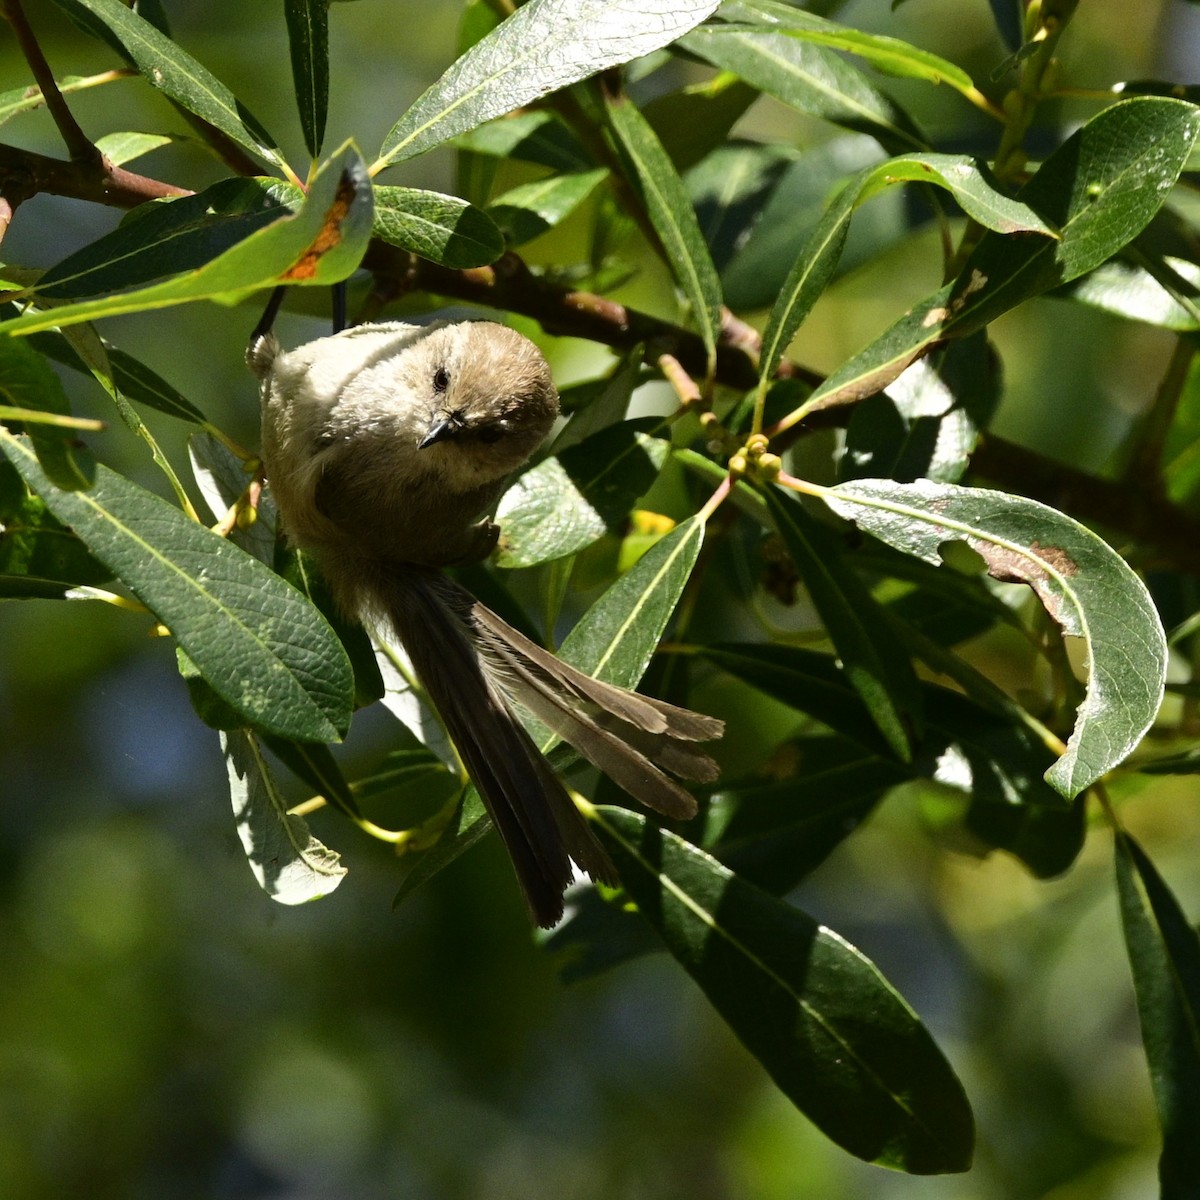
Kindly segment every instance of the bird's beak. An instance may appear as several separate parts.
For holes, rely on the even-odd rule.
[[[418,444],[418,449],[424,449],[451,436],[457,431],[459,424],[452,416],[443,416],[435,419],[422,439]]]

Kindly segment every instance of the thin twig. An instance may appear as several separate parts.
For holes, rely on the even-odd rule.
[[[73,162],[100,164],[103,155],[78,124],[58,87],[55,77],[27,20],[20,0],[5,0],[2,11],[11,26],[22,53],[28,64],[41,91],[44,100],[63,139]]]

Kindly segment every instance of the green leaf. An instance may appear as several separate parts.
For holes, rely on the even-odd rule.
[[[231,798],[239,837],[256,880],[270,898],[284,905],[299,905],[332,893],[346,873],[337,856],[315,838],[301,818],[290,814],[254,735],[246,730],[221,734],[222,746],[227,766]]]
[[[638,192],[676,281],[690,307],[707,352],[710,369],[715,365],[716,344],[721,331],[722,305],[720,281],[684,185],[646,119],[629,99],[605,97],[608,124],[629,167],[630,178]]]
[[[52,0],[82,28],[103,40],[140,71],[146,80],[187,111],[207,122],[247,149],[276,166],[283,166],[283,161],[276,142],[225,85],[169,38],[118,0]]]
[[[996,714],[960,692],[924,682],[920,692],[926,727],[913,762],[906,767],[913,777],[923,777],[991,804],[1010,806],[1037,806],[1063,811],[1062,798],[1041,778],[1054,757],[1024,724],[1015,723],[1008,714]],[[699,647],[698,652],[732,674],[886,760],[894,757],[858,694],[854,691],[831,655],[779,644],[718,644]]]
[[[723,270],[760,220],[765,206],[786,170],[797,161],[797,153],[789,147],[735,141],[719,146],[686,174],[685,181],[703,235],[718,270]]]
[[[641,422],[628,422],[608,427],[524,472],[502,498],[496,516],[502,528],[496,563],[503,567],[524,567],[574,554],[620,526],[638,498],[647,492],[659,474],[670,446],[664,439],[647,436],[638,425],[657,427],[662,423],[651,419]]]
[[[60,381],[43,356],[34,349],[10,339],[0,338],[0,402],[15,408],[32,410],[60,416],[70,416],[70,406]],[[89,486],[89,473],[74,457],[72,443],[77,434],[72,430],[41,422],[28,422],[28,434],[42,469],[55,485],[67,491]]]
[[[176,389],[150,368],[130,354],[115,347],[105,339],[100,339],[102,348],[107,355],[113,383],[126,399],[195,425],[205,425],[204,415]],[[63,334],[56,331],[46,331],[30,335],[27,341],[30,346],[54,360],[78,372],[91,373],[87,364]]]
[[[120,314],[159,308],[279,285],[327,285],[348,277],[358,266],[370,237],[372,208],[370,183],[357,152],[348,144],[323,167],[299,211],[286,214],[197,269],[168,281],[123,294],[32,312],[3,324],[3,332],[16,335]]]
[[[71,527],[92,553],[119,578],[169,630],[217,695],[257,728],[303,742],[340,739],[350,723],[352,677],[346,654],[323,618],[301,595],[261,564],[159,498],[101,466],[90,491],[66,492],[54,487],[38,467],[28,443],[0,429],[0,448],[58,520]]]
[[[759,96],[758,90],[727,74],[721,74],[708,81],[652,98],[643,108],[643,112],[677,169],[685,172],[727,143],[734,127]]]
[[[547,167],[556,172],[570,173],[591,170],[593,162],[564,124],[552,113],[542,110],[533,110],[513,114],[491,121],[456,138],[455,147],[461,150],[493,157],[525,161]]]
[[[902,483],[925,477],[941,482],[957,482],[965,472],[981,431],[988,425],[999,402],[1001,382],[1000,361],[983,331],[934,349],[933,353],[914,363],[884,391],[855,405],[847,429],[840,471],[841,478],[890,478]]]
[[[966,156],[925,153],[892,158],[881,164],[868,166],[852,178],[819,220],[792,269],[769,316],[760,357],[760,388],[772,377],[795,332],[829,282],[840,258],[852,215],[859,205],[897,183],[920,182],[938,186],[950,192],[970,216],[986,227],[1003,233],[1024,232],[1051,236],[1053,231],[1030,205],[1008,198],[996,189],[986,168]]]
[[[1115,847],[1117,880],[1123,927],[1133,975],[1142,1033],[1163,1135],[1159,1172],[1162,1200],[1184,1200],[1200,1191],[1200,1145],[1195,1134],[1200,1125],[1200,938],[1149,858],[1132,838],[1118,830]]]
[[[0,125],[25,112],[32,111],[45,106],[45,100],[40,88],[34,84],[0,92]],[[95,77],[65,76],[56,81],[58,89],[64,96],[96,86],[101,82],[111,82],[111,80]]]
[[[509,245],[516,246],[536,238],[561,223],[585,201],[608,172],[603,167],[583,172],[552,176],[515,187],[495,199],[488,207],[488,214],[503,232]]]
[[[722,786],[711,798],[705,816],[704,846],[736,874],[777,896],[789,891],[820,865],[837,846],[853,833],[892,787],[912,777],[907,767],[880,758],[838,737],[814,736],[789,741],[783,749],[788,758],[797,760],[796,772],[787,779],[766,783],[753,781]]]
[[[1175,331],[1195,331],[1200,325],[1195,306],[1186,307],[1144,267],[1115,258],[1051,294],[1132,320]],[[1172,256],[1165,256],[1161,261],[1159,273],[1164,271],[1177,277],[1182,295],[1194,299],[1200,292],[1200,265]]]
[[[716,0],[537,0],[530,0],[457,60],[435,84],[424,93],[387,134],[372,173],[426,151],[489,120],[595,74],[668,45],[717,9]]]
[[[114,165],[123,165],[172,142],[172,138],[166,135],[135,132],[119,132],[106,135],[96,140],[96,148]]]
[[[262,740],[288,769],[311,788],[315,795],[321,796],[332,806],[353,819],[361,819],[361,813],[354,795],[329,747],[321,743],[304,743],[267,735]]]
[[[802,112],[872,136],[892,154],[926,147],[926,139],[909,116],[855,67],[826,47],[800,42],[782,33],[755,33],[708,24],[680,38],[681,47]]]
[[[974,1123],[962,1085],[914,1012],[868,959],[838,936],[798,910],[747,884],[694,846],[625,810],[605,807],[596,811],[596,826],[618,867],[625,887],[676,958],[787,1097],[834,1142],[864,1160],[918,1174],[963,1171],[970,1165]]]
[[[961,68],[945,59],[898,39],[849,28],[818,16],[800,11],[790,5],[769,0],[739,0],[722,6],[721,17],[728,23],[744,21],[775,28],[803,41],[825,46],[862,57],[878,70],[897,77],[920,79],[935,85],[945,83],[966,94],[975,94],[973,81]]]
[[[704,524],[694,517],[684,521],[652,547],[596,601],[561,644],[560,657],[594,677],[624,687],[635,688],[644,673],[690,577],[703,542]]]
[[[265,179],[226,179],[197,194],[145,205],[131,213],[117,228],[50,267],[37,282],[37,296],[47,299],[72,299],[127,289],[164,277],[198,269],[257,231],[290,214],[276,187],[276,181]]]
[[[319,157],[324,135],[327,115],[329,78],[328,43],[328,0],[286,0],[285,8],[294,90],[307,149],[314,160]]]
[[[504,236],[488,213],[456,197],[408,187],[376,186],[375,191],[374,235],[383,240],[439,264],[457,269],[488,265],[500,257],[505,248]]]
[[[41,499],[29,493],[15,468],[5,460],[0,462],[0,598],[64,599],[72,588],[102,585],[112,578],[112,573],[93,558],[79,539],[52,516]]]
[[[920,303],[871,344],[832,374],[793,416],[793,422],[816,410],[857,400],[881,390],[937,341],[968,336],[1014,306],[1093,270],[1137,236],[1160,209],[1200,134],[1200,109],[1169,99],[1133,98],[1103,110],[1057,149],[1017,196],[1059,230],[1060,240],[1015,238],[989,232],[981,240],[957,279]]]
[[[223,520],[234,505],[245,496],[253,478],[247,470],[248,463],[235,455],[221,440],[205,430],[192,435],[188,441],[189,458],[195,482],[215,522]],[[247,526],[236,524],[229,534],[229,540],[266,566],[274,566],[275,559],[278,518],[276,508],[268,490],[258,496],[255,520]]]
[[[782,495],[773,487],[764,492],[774,523],[799,571],[814,606],[832,642],[847,682],[857,691],[894,754],[905,763],[912,758],[912,736],[920,729],[920,696],[915,671],[890,622],[859,577],[844,562],[835,538],[804,511],[799,500]]]
[[[1135,748],[1156,716],[1163,692],[1166,663],[1165,635],[1146,586],[1102,539],[1069,517],[1030,499],[994,491],[921,481],[905,485],[879,480],[843,484],[822,494],[826,503],[837,513],[897,549],[935,564],[940,561],[939,548],[946,542],[963,541],[984,558],[989,573],[999,579],[1028,583],[1067,635],[1085,638],[1089,657],[1087,688],[1065,753],[1047,773],[1046,780],[1068,799],[1080,793],[1119,763]]]

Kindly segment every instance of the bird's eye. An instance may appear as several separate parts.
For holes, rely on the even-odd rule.
[[[476,435],[478,440],[486,444],[493,444],[499,441],[503,436],[505,432],[505,428],[500,424],[489,424],[479,428]]]
[[[434,391],[437,393],[445,393],[449,384],[449,374],[444,367],[438,367],[434,374],[432,381]]]

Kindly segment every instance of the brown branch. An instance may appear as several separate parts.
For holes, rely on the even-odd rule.
[[[13,200],[13,207],[22,200],[41,192],[123,208],[132,208],[149,200],[190,195],[191,191],[116,167],[103,158],[87,161],[71,161],[52,158],[0,142],[0,189]],[[20,193],[20,199],[11,191],[15,188]]]
[[[20,0],[4,0],[1,11],[11,26],[22,53],[32,72],[73,162],[98,164],[103,156],[78,124],[57,85],[54,75],[28,22]]]

